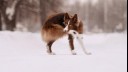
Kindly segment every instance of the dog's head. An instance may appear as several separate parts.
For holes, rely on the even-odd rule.
[[[78,19],[78,17],[76,13],[74,16],[69,16],[68,12],[67,14],[66,12],[64,18],[64,23],[66,27],[64,29],[65,32],[67,32],[71,30],[77,31],[79,26],[80,22]]]

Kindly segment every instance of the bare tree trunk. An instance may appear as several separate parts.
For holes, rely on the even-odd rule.
[[[2,24],[1,15],[1,11],[0,13],[0,32],[2,29]]]
[[[43,25],[45,21],[46,17],[46,8],[47,10],[46,5],[47,0],[40,0],[40,12],[41,24]]]
[[[53,12],[58,13],[59,11],[59,7],[62,6],[62,1],[60,0],[40,0],[40,11],[41,21],[42,25],[43,25],[49,12]]]
[[[12,31],[14,31],[16,27],[16,16],[15,14],[12,18],[12,20],[9,20],[7,16],[5,16],[6,29]]]
[[[108,1],[106,0],[104,0],[104,31],[107,32],[108,32],[107,29],[108,15]]]
[[[87,4],[85,6],[86,14],[85,18],[86,16],[85,20],[86,18],[85,23],[86,21],[86,29],[88,33],[89,29],[88,27],[89,25],[89,6],[90,0],[89,0]]]
[[[1,13],[2,9],[3,3],[5,1],[1,0],[0,1],[0,32],[2,29],[2,11]]]

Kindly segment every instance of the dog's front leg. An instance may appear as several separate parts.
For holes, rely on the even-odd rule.
[[[69,38],[69,43],[71,50],[72,55],[76,55],[76,53],[74,49],[74,39],[72,35],[70,34],[69,35],[69,36],[68,40]]]

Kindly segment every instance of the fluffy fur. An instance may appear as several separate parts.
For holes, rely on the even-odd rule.
[[[47,52],[50,54],[54,54],[52,51],[51,47],[54,42],[58,39],[66,35],[70,36],[69,37],[69,42],[71,50],[72,52],[74,49],[73,40],[73,36],[70,34],[68,34],[69,29],[70,30],[74,30],[78,32],[80,34],[84,33],[83,32],[83,24],[78,18],[76,13],[74,16],[72,16],[67,13],[58,13],[60,14],[56,14],[49,17],[46,21],[41,30],[41,34],[43,39],[47,44],[47,48],[48,48]],[[64,30],[66,26],[67,28],[67,29],[65,32]],[[73,54],[75,54],[74,51]]]

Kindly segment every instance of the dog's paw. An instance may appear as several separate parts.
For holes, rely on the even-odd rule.
[[[53,52],[50,52],[48,49],[47,52],[49,55],[57,55]]]
[[[72,53],[72,55],[77,55],[77,53]]]
[[[92,55],[92,53],[88,52],[89,53],[84,53],[87,55]]]
[[[77,55],[77,53],[73,50],[71,51],[72,55]]]
[[[47,53],[50,55],[56,55],[56,54],[52,52],[53,53]]]

